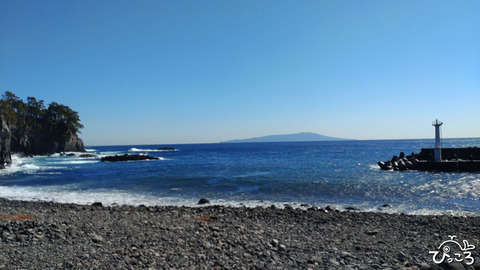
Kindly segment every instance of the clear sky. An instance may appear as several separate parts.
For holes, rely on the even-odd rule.
[[[67,105],[78,112],[85,127],[80,134],[86,145],[200,143],[278,134],[310,131],[329,136],[357,139],[392,139],[433,138],[432,120],[441,119],[444,137],[480,137],[480,1],[393,1],[387,0],[355,1],[285,1],[281,0],[229,1],[104,1],[22,1],[1,0],[0,5],[0,92],[11,91],[24,100],[30,96]]]

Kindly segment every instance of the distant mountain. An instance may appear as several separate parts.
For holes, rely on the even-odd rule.
[[[231,143],[252,142],[289,142],[312,141],[328,141],[349,140],[347,139],[326,136],[315,133],[309,132],[300,132],[302,133],[290,134],[278,135],[274,135],[244,139],[240,139],[225,141],[221,143]]]

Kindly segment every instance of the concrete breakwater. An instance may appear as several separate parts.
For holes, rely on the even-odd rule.
[[[466,148],[442,148],[441,151],[442,160],[438,161],[434,161],[434,149],[430,148],[424,148],[417,154],[413,153],[407,157],[402,151],[399,156],[393,156],[391,160],[378,162],[379,167],[384,170],[394,170],[398,171],[409,170],[434,171],[441,172],[480,172],[480,148],[474,147],[470,147]]]

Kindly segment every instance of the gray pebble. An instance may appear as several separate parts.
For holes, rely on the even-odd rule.
[[[102,207],[65,204],[12,201],[0,199],[0,213],[11,213],[36,217],[29,221],[14,221],[0,219],[0,264],[17,269],[217,269],[418,269],[427,269],[433,264],[431,255],[427,251],[436,249],[440,243],[446,240],[449,232],[463,232],[458,237],[459,241],[467,240],[477,246],[480,233],[480,217],[416,216],[350,211],[339,211],[330,207],[327,212],[297,209],[260,208],[210,206],[194,207],[140,207],[126,206]],[[472,256],[480,261],[480,255],[477,249],[472,251]]]

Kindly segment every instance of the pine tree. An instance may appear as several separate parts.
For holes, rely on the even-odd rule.
[[[63,137],[66,139],[73,134],[80,133],[80,129],[83,128],[78,113],[67,106],[53,102],[46,109],[43,100],[38,100],[34,97],[28,97],[26,104],[12,92],[6,91],[2,96],[0,103],[0,113],[8,123],[11,129],[17,130],[32,131],[35,133],[46,133],[53,131],[58,135]]]

